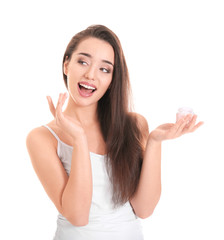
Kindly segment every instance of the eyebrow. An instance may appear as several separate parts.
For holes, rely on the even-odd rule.
[[[92,56],[90,54],[81,52],[79,53],[78,54],[78,55],[82,55],[86,56],[90,58],[92,58]],[[101,61],[109,64],[113,66],[114,66],[110,61],[102,59],[104,60]]]

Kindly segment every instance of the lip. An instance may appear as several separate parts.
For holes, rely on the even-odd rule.
[[[79,82],[77,85],[78,91],[81,96],[85,98],[92,96],[97,89],[96,86],[87,82]],[[90,86],[95,88],[96,90],[91,93],[85,93],[80,90],[79,85],[80,83],[83,84]]]
[[[87,82],[83,81],[82,81],[77,84],[84,84],[88,86],[90,86],[96,89],[97,90],[96,86]]]

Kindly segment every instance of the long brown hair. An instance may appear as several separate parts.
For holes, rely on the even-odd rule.
[[[107,151],[107,169],[113,188],[113,198],[114,206],[118,206],[127,202],[132,197],[136,190],[139,181],[143,156],[143,147],[141,143],[142,135],[135,117],[130,112],[131,110],[130,99],[131,90],[128,71],[125,58],[123,52],[119,39],[110,29],[102,25],[93,25],[76,34],[71,40],[68,45],[63,58],[63,66],[66,59],[70,59],[73,53],[81,41],[89,37],[94,37],[106,41],[113,47],[115,59],[114,60],[114,68],[112,81],[110,86],[107,91],[98,103],[98,117],[104,139],[106,143]],[[67,88],[67,77],[63,72],[64,81]]]

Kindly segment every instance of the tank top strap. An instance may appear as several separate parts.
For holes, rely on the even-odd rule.
[[[60,142],[60,140],[56,133],[48,126],[46,125],[42,125],[45,127],[49,130],[56,139]]]

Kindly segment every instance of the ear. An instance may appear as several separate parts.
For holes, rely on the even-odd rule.
[[[68,70],[69,60],[67,55],[63,65],[63,70],[65,75],[67,76]]]

